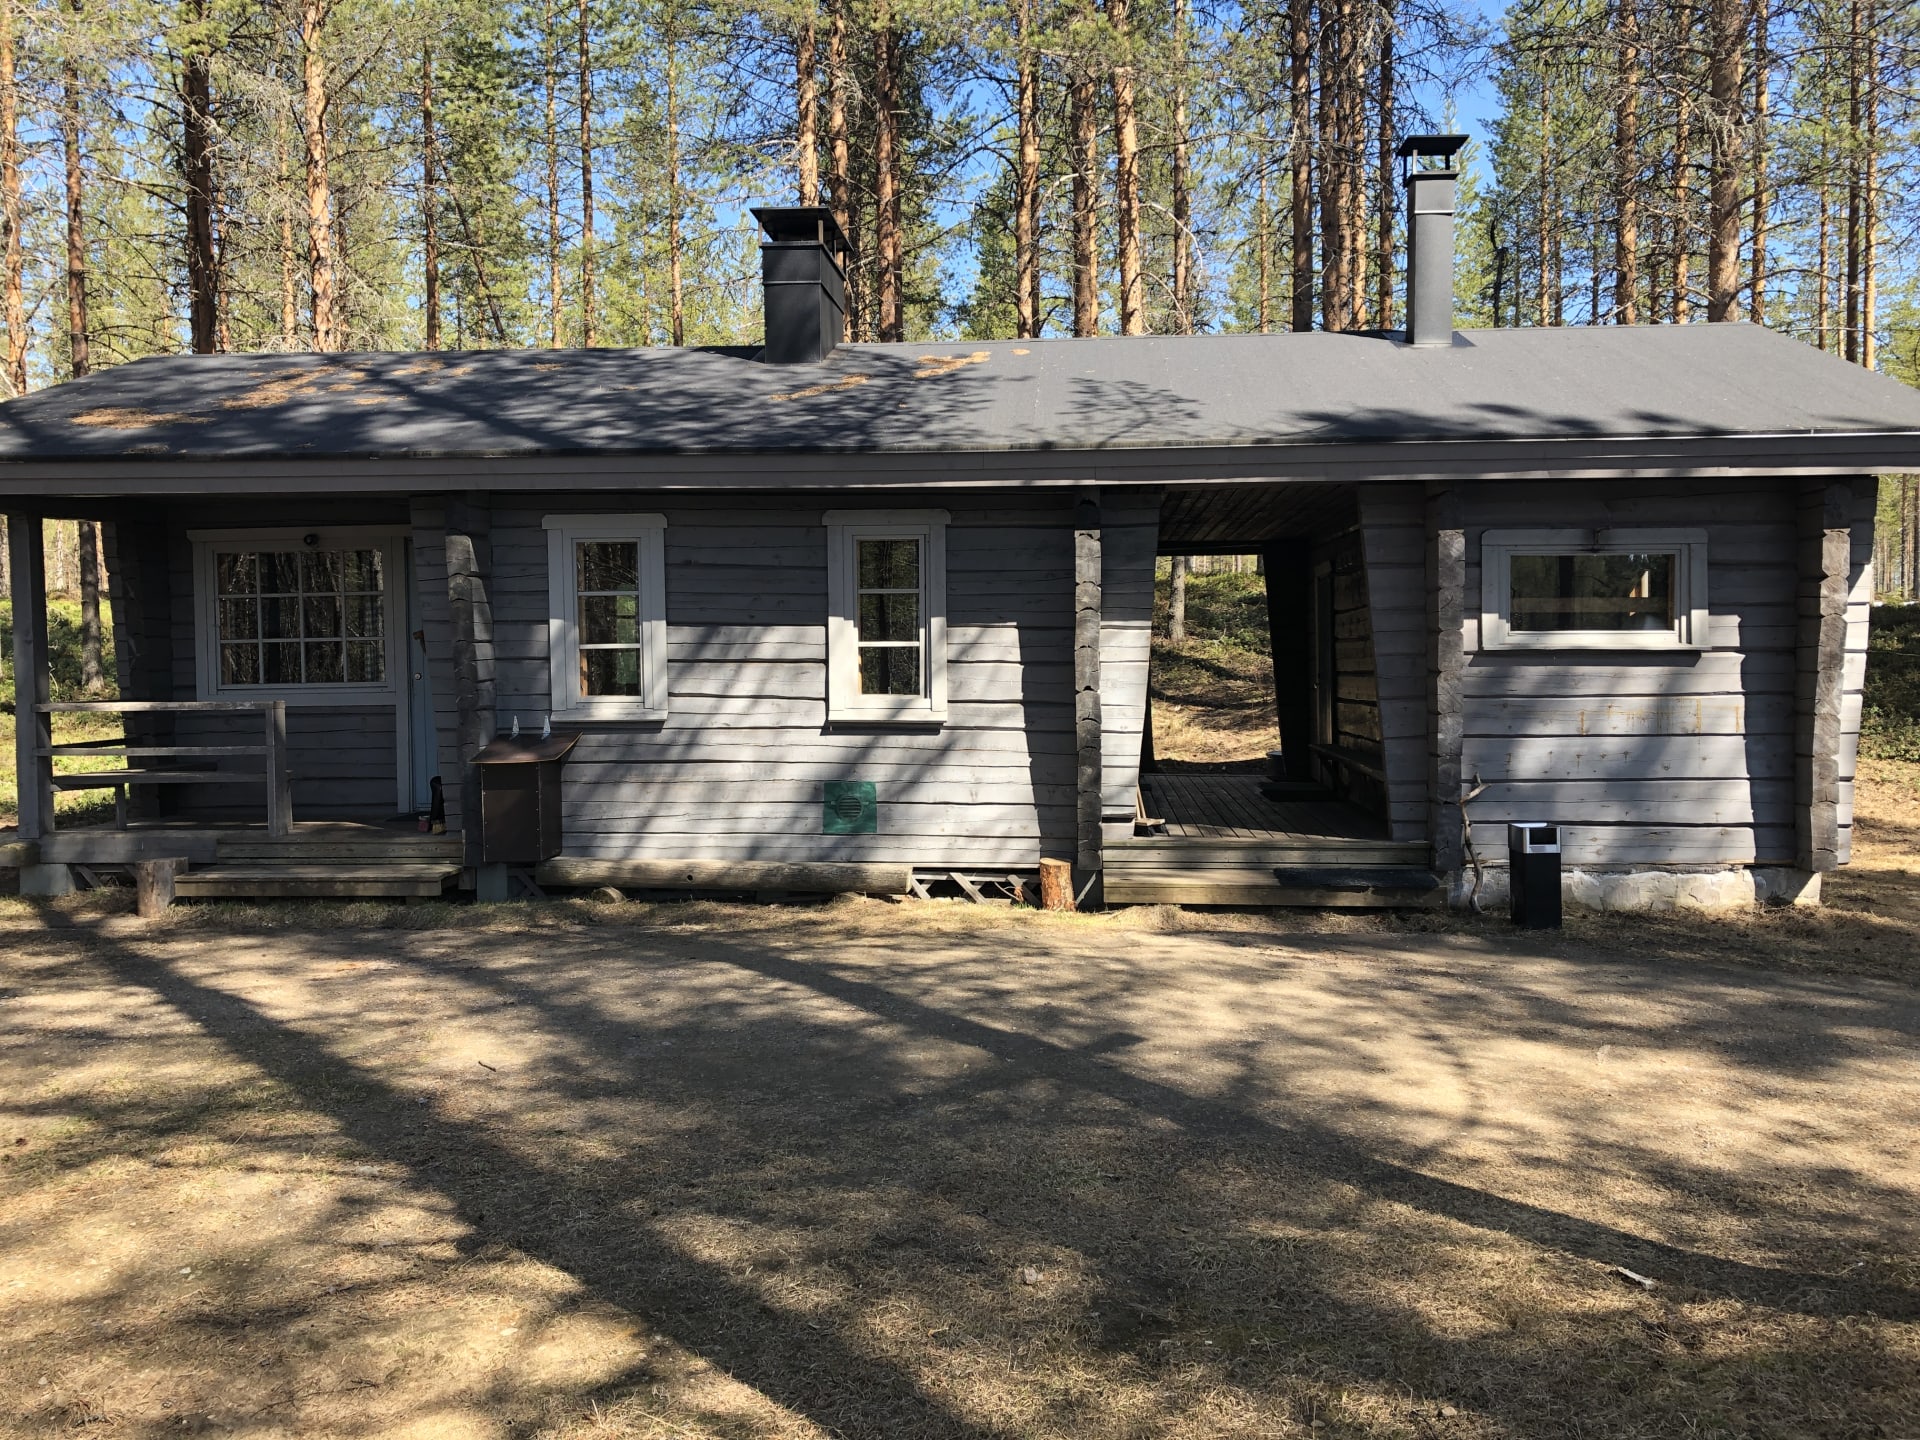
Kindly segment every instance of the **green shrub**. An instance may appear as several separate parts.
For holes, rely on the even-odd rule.
[[[109,698],[116,693],[111,610],[104,596],[100,605],[103,687],[97,694],[88,696],[81,685],[81,609],[79,601],[55,600],[49,602],[48,636],[51,659],[50,693],[54,700]],[[13,708],[14,688],[12,657],[13,634],[11,600],[0,599],[0,655],[4,655],[4,679],[0,679],[0,705],[10,712]]]
[[[1873,608],[1864,688],[1861,751],[1875,758],[1920,761],[1920,605],[1883,605]]]
[[[1260,574],[1226,572],[1207,575],[1191,575],[1188,580],[1186,620],[1189,641],[1214,641],[1228,648],[1267,654],[1269,647],[1268,620],[1265,577]],[[1154,635],[1166,639],[1169,624],[1171,581],[1163,574],[1156,584]]]

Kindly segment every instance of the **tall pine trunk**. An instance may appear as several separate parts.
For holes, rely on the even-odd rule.
[[[78,572],[81,606],[81,686],[89,695],[99,690],[103,683],[102,656],[102,633],[100,609],[101,574],[97,524],[91,520],[77,521]]]
[[[0,282],[5,297],[0,304],[7,332],[6,379],[10,395],[24,394],[27,387],[28,330],[24,297],[24,265],[20,231],[23,221],[21,159],[18,131],[18,91],[15,56],[13,0],[0,0],[0,227],[4,227],[4,275]]]
[[[1614,265],[1614,310],[1616,324],[1637,324],[1639,276],[1640,127],[1641,41],[1637,0],[1621,0],[1619,14],[1619,51],[1616,81],[1613,172],[1616,225]]]
[[[1255,225],[1257,297],[1256,321],[1259,333],[1268,333],[1271,328],[1271,287],[1270,266],[1272,249],[1271,218],[1267,169],[1264,161],[1259,165]]]
[[[667,84],[666,93],[668,145],[667,178],[670,313],[670,340],[674,347],[685,345],[685,322],[682,259],[682,202],[680,192],[680,144],[678,98],[677,38],[670,23],[666,39]]]
[[[1115,145],[1115,188],[1116,244],[1119,279],[1119,322],[1122,335],[1135,336],[1147,333],[1140,231],[1139,139],[1135,109],[1135,71],[1132,63],[1128,0],[1107,0],[1107,15],[1122,51],[1111,75]]]
[[[876,326],[880,342],[904,341],[904,269],[902,223],[901,82],[903,36],[891,15],[882,13],[875,26],[875,172]]]
[[[1862,131],[1862,0],[1853,0],[1850,6],[1847,57],[1847,89],[1848,109],[1846,162],[1848,183],[1845,243],[1844,316],[1843,356],[1847,361],[1857,363],[1860,359],[1863,200],[1859,151]]]
[[[543,76],[547,270],[550,348],[560,348],[564,338],[560,164],[557,93],[558,84],[554,0],[546,0],[543,8],[542,53]]]
[[[1687,323],[1691,313],[1690,266],[1692,251],[1690,168],[1691,158],[1691,107],[1687,91],[1683,87],[1678,94],[1672,166],[1672,278],[1671,319],[1676,324]]]
[[[818,107],[817,38],[814,16],[810,13],[801,21],[796,34],[796,152],[799,205],[809,207],[818,206],[820,202],[817,126]]]
[[[1710,0],[1708,13],[1710,122],[1709,131],[1707,318],[1711,324],[1737,319],[1741,217],[1740,179],[1743,167],[1743,126],[1740,112],[1744,94],[1748,0]]]
[[[1862,278],[1860,364],[1869,370],[1877,367],[1877,233],[1879,210],[1879,120],[1880,100],[1879,29],[1876,16],[1869,19],[1865,31],[1865,123],[1862,193],[1861,260]]]
[[[1189,149],[1189,66],[1188,0],[1173,0],[1172,21],[1175,71],[1172,109],[1171,194],[1172,244],[1172,299],[1178,333],[1193,334],[1191,176]],[[1265,159],[1263,155],[1261,173],[1265,176]]]
[[[214,353],[219,347],[218,263],[215,245],[211,60],[209,37],[204,33],[207,20],[206,0],[189,0],[179,81],[182,133],[181,160],[184,185],[190,346],[195,353]]]
[[[302,54],[302,118],[304,134],[306,204],[314,350],[328,353],[341,347],[336,331],[334,256],[331,223],[330,159],[327,128],[329,116],[328,69],[322,46],[333,0],[300,0],[300,34]]]
[[[1315,317],[1312,112],[1313,0],[1291,0],[1289,11],[1289,74],[1290,132],[1291,328],[1296,331],[1312,331]]]
[[[1754,0],[1754,82],[1752,152],[1753,156],[1751,210],[1752,245],[1748,319],[1753,325],[1764,325],[1766,317],[1766,302],[1768,222],[1768,140],[1771,60],[1768,51],[1769,0]]]
[[[578,0],[578,136],[581,213],[581,279],[580,284],[581,340],[582,346],[593,347],[597,342],[595,247],[592,30],[590,0]]]
[[[847,12],[848,0],[830,0],[827,70],[828,74],[827,139],[829,162],[827,185],[829,202],[850,249],[846,274],[848,339],[863,340],[858,239],[853,221],[851,154],[847,100],[851,79],[849,64]]]
[[[1084,55],[1072,59],[1069,81],[1069,116],[1072,162],[1073,333],[1080,338],[1097,334],[1099,313],[1097,243],[1097,135],[1098,123],[1096,83],[1090,63]]]
[[[82,105],[81,82],[75,50],[77,38],[70,37],[62,67],[63,86],[60,119],[65,177],[68,327],[71,378],[80,378],[89,372],[88,260],[85,234]],[[82,10],[81,0],[72,0],[76,31]]]
[[[1035,0],[1015,0],[1017,63],[1016,96],[1018,136],[1018,156],[1015,180],[1015,301],[1017,338],[1037,338],[1043,322],[1039,246],[1041,139],[1040,132],[1038,55],[1031,36]]]
[[[422,130],[422,199],[425,347],[432,351],[441,347],[442,306],[438,222],[438,165],[431,48],[427,48],[422,55],[421,108]]]
[[[1384,330],[1393,328],[1396,211],[1394,178],[1395,124],[1394,8],[1391,0],[1383,5],[1376,108],[1378,131],[1377,170],[1377,230],[1375,243],[1376,295],[1374,325]]]

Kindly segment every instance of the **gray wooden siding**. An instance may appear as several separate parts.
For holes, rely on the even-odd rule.
[[[296,820],[394,814],[397,802],[397,734],[394,703],[346,705],[288,705],[288,750]],[[196,616],[191,530],[245,530],[301,525],[391,524],[398,518],[390,506],[365,502],[296,504],[263,501],[207,507],[179,507],[170,512],[166,523],[168,602],[172,644],[171,694],[160,698],[187,700],[198,698]],[[222,785],[165,787],[161,802],[183,817],[223,811],[264,819],[265,789]],[[174,744],[260,743],[262,723],[254,717],[185,714],[172,721]],[[248,758],[213,761],[219,769],[257,770],[260,762]],[[390,592],[390,603],[400,603],[398,584]]]
[[[1460,487],[1457,494],[1467,537],[1463,776],[1489,785],[1471,807],[1474,843],[1482,859],[1504,860],[1506,821],[1560,822],[1567,863],[1595,865],[1792,863],[1795,849],[1796,481],[1723,481],[1647,482],[1550,486],[1485,484]],[[1700,653],[1624,652],[1480,652],[1481,535],[1487,528],[1703,527],[1708,536],[1708,649]],[[1861,666],[1853,663],[1854,630],[1850,626],[1848,748],[1842,767],[1843,823],[1849,822]],[[1859,653],[1864,656],[1867,534],[1856,540]]]
[[[1160,502],[1157,492],[1105,492],[1102,501],[1102,623],[1101,627],[1102,811],[1108,821],[1132,822],[1139,779],[1148,684]]]
[[[827,572],[825,511],[844,507],[844,496],[716,498],[657,494],[496,496],[492,509],[492,598],[499,726],[537,730],[550,705],[546,514],[648,512],[666,514],[669,716],[661,723],[586,726],[566,769],[564,831],[567,854],[598,857],[893,861],[936,867],[1031,866],[1043,854],[1071,855],[1074,842],[1071,507],[1068,498],[1009,494],[895,494],[875,508],[945,508],[953,517],[947,531],[949,720],[938,729],[827,726],[825,695]],[[872,780],[880,803],[877,835],[822,835],[822,783],[828,780]],[[422,609],[437,654],[446,602],[431,540],[435,505],[425,500],[414,506]],[[455,774],[449,688],[435,672],[443,774]]]
[[[1373,813],[1385,815],[1387,801],[1384,784],[1371,773],[1382,766],[1380,711],[1373,642],[1373,625],[1361,536],[1357,529],[1327,540],[1314,550],[1314,565],[1326,564],[1330,572],[1332,654],[1331,745],[1367,768],[1363,770],[1316,759],[1316,771],[1335,794]]]
[[[1431,648],[1428,638],[1425,492],[1419,485],[1364,486],[1358,494],[1371,631],[1381,763],[1386,779],[1386,817],[1392,840],[1425,841],[1428,827],[1427,786],[1430,757],[1428,694]]]

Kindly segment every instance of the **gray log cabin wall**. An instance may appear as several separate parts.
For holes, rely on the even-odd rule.
[[[1473,842],[1483,861],[1505,862],[1505,822],[1526,819],[1561,823],[1566,863],[1593,867],[1766,865],[1805,866],[1802,813],[1819,760],[1798,721],[1814,690],[1812,674],[1796,699],[1808,645],[1818,641],[1820,534],[1838,506],[1840,527],[1849,531],[1846,620],[1835,718],[1820,733],[1832,779],[1834,849],[1844,860],[1849,838],[1869,605],[1872,481],[1846,482],[1836,498],[1823,485],[1803,515],[1804,486],[1794,481],[1745,478],[1711,481],[1461,485],[1429,510],[1429,525],[1456,522],[1465,533],[1464,612],[1460,619],[1460,777],[1488,786],[1471,807]],[[1688,527],[1707,531],[1709,632],[1704,652],[1484,652],[1480,650],[1481,536],[1487,528],[1603,527]],[[1431,682],[1444,638],[1428,635],[1423,682]]]
[[[1107,489],[1102,502],[1102,597],[1100,685],[1103,759],[1101,793],[1103,839],[1132,838],[1146,711],[1161,497],[1157,491]]]
[[[822,516],[853,498],[830,492],[757,496],[561,492],[491,496],[491,609],[497,724],[536,731],[550,707],[546,514],[664,513],[669,712],[665,722],[588,724],[565,769],[564,840],[567,855],[612,858],[894,861],[936,868],[1030,866],[1042,855],[1071,858],[1076,836],[1072,641],[1074,621],[1073,499],[1070,493],[892,492],[861,508],[947,510],[949,720],[940,728],[826,726],[827,537]],[[1156,500],[1126,498],[1103,516],[1113,553],[1144,558],[1107,561],[1106,586],[1122,600],[1112,635],[1110,756],[1138,765]],[[412,506],[418,608],[427,633],[450,827],[460,824],[442,501],[422,498]],[[824,780],[873,780],[879,804],[876,835],[821,834]],[[1146,578],[1116,573],[1123,562]]]

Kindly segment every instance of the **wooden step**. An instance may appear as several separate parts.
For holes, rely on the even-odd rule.
[[[1447,900],[1444,888],[1431,872],[1414,866],[1371,866],[1233,867],[1105,869],[1102,882],[1106,901],[1117,904],[1161,904],[1344,909],[1441,908]]]
[[[438,863],[320,864],[219,864],[183,872],[176,879],[176,894],[182,898],[261,898],[438,897],[459,875],[459,866]]]
[[[216,851],[219,862],[254,865],[332,863],[369,865],[387,861],[402,863],[459,862],[464,857],[462,836],[417,836],[396,835],[390,838],[312,838],[295,836],[284,839],[254,838],[222,838]]]

